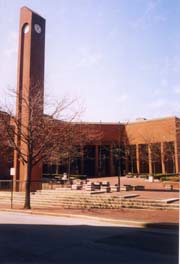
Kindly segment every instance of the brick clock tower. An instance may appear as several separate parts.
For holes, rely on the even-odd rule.
[[[18,126],[15,140],[18,147],[26,154],[27,152],[27,147],[23,140],[21,135],[27,133],[26,128],[28,127],[30,107],[33,96],[39,96],[38,105],[33,105],[40,116],[43,115],[43,108],[44,86],[44,64],[45,42],[45,19],[26,7],[22,7],[20,13],[19,43],[18,58],[18,65],[17,88],[16,111],[16,116],[20,122],[21,126]],[[27,165],[20,157],[15,150],[14,157],[14,162],[15,172],[14,179],[16,180],[25,181],[27,178]],[[37,180],[41,179],[42,173],[42,162],[33,167],[32,174],[32,180]],[[19,184],[19,188],[16,184],[16,190],[24,190],[24,185]],[[24,97],[27,100],[24,103]]]

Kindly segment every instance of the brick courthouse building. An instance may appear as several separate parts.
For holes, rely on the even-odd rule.
[[[100,140],[88,145],[82,146],[82,155],[74,159],[71,165],[71,173],[87,175],[88,177],[107,176],[123,175],[127,173],[160,173],[164,174],[169,173],[179,173],[180,169],[180,140],[179,135],[180,123],[178,118],[172,117],[153,120],[137,120],[134,122],[126,124],[120,123],[88,123],[88,126],[93,126],[103,133]],[[25,127],[28,127],[29,121],[28,114],[34,98],[36,98],[37,93],[40,93],[40,100],[38,104],[35,104],[33,109],[39,116],[43,117],[44,87],[44,68],[45,46],[45,19],[40,16],[28,8],[24,7],[21,10],[19,36],[18,64],[17,85],[16,116],[22,121],[16,135],[17,146],[23,149],[27,155],[27,150],[22,139],[19,136]],[[27,176],[27,164],[23,164],[16,152],[13,155],[13,151],[10,147],[5,153],[1,147],[0,152],[0,178],[10,178],[10,168],[15,167],[15,180],[26,180]],[[65,172],[67,168],[66,164],[53,164],[47,161],[43,166],[43,172],[41,166],[33,168],[32,177],[33,180],[40,180],[43,174],[49,174],[53,175]],[[0,112],[0,121],[5,115],[9,123],[11,119],[6,113]],[[25,109],[22,98],[27,98],[28,109]],[[34,92],[32,83],[39,84],[39,88]],[[55,120],[58,126],[61,122]],[[25,135],[27,135],[27,131],[24,131]]]
[[[169,117],[165,118],[148,120],[139,120],[127,124],[119,123],[88,123],[88,125],[92,125],[102,131],[102,138],[94,144],[83,147],[83,154],[81,158],[75,159],[71,169],[72,174],[84,174],[90,177],[105,176],[114,176],[119,174],[123,175],[128,173],[145,174],[152,174],[156,173],[165,174],[171,173],[178,174],[180,169],[180,140],[178,136],[178,132],[180,128],[180,119],[175,117]],[[55,174],[57,171],[57,166],[52,164],[44,166],[44,173],[50,173]],[[61,173],[63,172],[60,166],[58,171]]]
[[[119,173],[122,175],[129,173],[144,174],[152,174],[156,173],[165,174],[171,173],[178,174],[180,169],[180,140],[179,135],[180,123],[180,119],[175,117],[166,117],[166,118],[147,120],[143,119],[126,124],[120,123],[88,123],[88,126],[92,126],[103,132],[100,140],[85,146],[83,146],[81,158],[74,158],[71,167],[71,173],[86,175],[89,177],[106,176],[115,176]],[[6,155],[1,155],[0,168],[0,178],[2,179],[10,177],[10,168],[13,167],[13,150],[9,149]],[[66,164],[61,165],[50,162],[43,163],[43,175],[54,175],[66,172],[67,168]],[[2,148],[1,151],[3,153]]]

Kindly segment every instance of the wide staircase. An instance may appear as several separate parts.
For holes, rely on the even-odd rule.
[[[160,200],[142,199],[134,195],[125,195],[125,193],[91,193],[86,191],[72,190],[68,188],[59,188],[61,189],[49,190],[39,190],[31,194],[31,202],[32,208],[42,208],[51,209],[55,208],[74,209],[89,209],[96,208],[111,209],[130,208],[153,209],[158,209],[165,210],[169,209],[178,210],[179,208],[179,204],[174,202],[171,200]],[[10,205],[12,196],[11,192],[5,192],[1,191],[0,194],[0,205]],[[25,194],[22,192],[14,192],[13,195],[13,205],[23,206]]]

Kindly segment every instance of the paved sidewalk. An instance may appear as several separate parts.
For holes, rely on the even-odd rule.
[[[91,210],[85,209],[81,210],[73,209],[52,209],[48,210],[48,209],[37,208],[30,210],[24,210],[21,208],[11,209],[4,206],[0,206],[0,211],[20,212],[24,212],[32,214],[49,215],[64,217],[64,216],[69,217],[98,219],[104,221],[113,222],[119,224],[131,226],[152,227],[172,229],[177,229],[179,222],[179,212],[176,210],[160,210],[128,209],[123,209],[115,210],[117,209],[112,210],[100,209],[89,209]]]
[[[76,216],[85,217],[97,217],[103,219],[119,221],[126,222],[126,221],[143,223],[144,224],[160,224],[167,225],[179,224],[179,210],[163,210],[141,209],[124,209],[126,208],[118,209],[61,209],[55,208],[48,209],[35,207],[27,212],[34,214],[42,214],[62,216],[66,215],[70,217],[78,217]],[[151,183],[138,178],[133,178],[121,177],[121,184],[134,184],[145,185],[145,188],[149,191],[127,191],[129,192],[122,191],[118,193],[113,193],[116,195],[126,195],[131,193],[140,195],[135,199],[145,199],[160,200],[172,198],[178,198],[179,194],[178,190],[172,191],[165,191],[161,182],[157,182]],[[15,205],[13,210],[10,209],[10,203],[8,204],[0,204],[0,210],[6,210],[11,211],[18,210],[24,212],[21,205]],[[111,181],[111,184],[117,184],[117,177],[107,177],[109,178],[90,179],[93,181],[99,180],[100,181],[106,180]]]
[[[179,212],[176,210],[150,210],[138,209],[140,210],[134,209],[118,209],[120,210],[112,209],[96,209],[86,210],[88,209],[80,210],[70,210],[66,209],[62,210],[45,210],[33,209],[32,212],[55,213],[55,214],[80,215],[98,217],[109,219],[118,220],[122,220],[152,223],[179,223]]]

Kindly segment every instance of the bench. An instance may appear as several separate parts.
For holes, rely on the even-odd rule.
[[[110,186],[101,186],[101,189],[99,190],[109,193],[110,191]]]
[[[180,185],[180,183],[178,182],[168,181],[164,181],[163,184],[164,188],[167,190],[179,189]]]
[[[173,190],[173,185],[169,184],[167,184],[164,186],[165,190]]]
[[[120,190],[123,191],[128,191],[132,190],[132,186],[130,185],[122,185],[124,186],[120,186]]]
[[[116,186],[112,186],[110,187],[111,191],[118,192],[120,188],[119,187],[115,185]]]
[[[140,191],[145,190],[145,187],[142,185],[124,185],[120,187],[120,190],[125,191],[135,190]]]
[[[101,183],[99,182],[94,182],[94,186],[95,190],[100,190],[101,186]]]
[[[82,189],[82,185],[78,184],[73,184],[71,187],[72,190],[81,190]]]
[[[137,190],[144,190],[146,188],[142,185],[137,185],[132,187],[134,188],[132,189]]]

